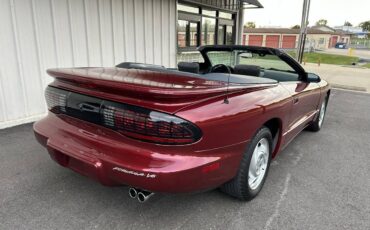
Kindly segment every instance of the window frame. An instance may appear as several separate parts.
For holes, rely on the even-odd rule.
[[[177,45],[178,49],[194,49],[198,46],[200,37],[199,35],[200,29],[200,23],[199,21],[195,21],[180,19],[176,20],[179,21],[186,21],[187,23],[185,29],[185,47],[180,47],[178,41],[179,43],[179,30],[177,29],[177,34],[176,32],[177,40]],[[197,25],[197,29],[196,31],[197,35],[197,39],[196,40],[195,45],[191,45],[191,41],[190,36],[191,38],[190,28],[191,28],[190,24],[195,24]],[[177,24],[177,28],[178,28],[178,22]]]
[[[206,6],[192,4],[185,2],[179,1],[178,4],[179,4],[191,7],[195,7],[199,9],[199,13],[193,13],[176,9],[179,16],[176,20],[184,20],[190,23],[197,23],[197,35],[198,33],[196,44],[191,46],[188,42],[186,37],[186,47],[179,47],[177,41],[177,48],[178,52],[189,51],[195,51],[197,47],[202,45],[203,31],[203,20],[206,18],[210,18],[215,19],[214,45],[223,45],[229,44],[227,42],[227,28],[232,25],[232,44],[235,44],[236,40],[236,15],[237,15],[235,11],[231,11],[223,10]],[[211,11],[215,11],[215,16],[204,15],[203,10]],[[231,19],[220,17],[220,12],[231,14]],[[224,26],[223,33],[225,34],[220,35],[218,30],[219,26]],[[223,43],[219,44],[219,36],[223,36]],[[176,34],[178,37],[178,22],[177,25],[177,30]],[[194,20],[191,20],[191,17],[194,17]]]

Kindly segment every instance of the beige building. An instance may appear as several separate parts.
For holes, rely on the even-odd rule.
[[[329,47],[334,47],[337,42],[341,42],[346,44],[350,44],[350,39],[352,34],[353,36],[353,33],[339,29],[335,29],[325,25],[321,25],[323,26],[315,26],[311,28],[321,30],[331,34],[331,38],[330,42]]]

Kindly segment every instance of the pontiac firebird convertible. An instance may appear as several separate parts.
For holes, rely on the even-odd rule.
[[[162,66],[128,62],[122,63],[113,68],[74,68],[50,69],[46,72],[56,79],[47,88],[45,94],[49,111],[48,116],[34,124],[34,129],[37,140],[46,147],[52,159],[61,165],[99,181],[105,185],[128,185],[130,197],[137,197],[142,203],[156,192],[164,193],[197,192],[220,187],[222,191],[241,200],[251,200],[259,193],[265,181],[271,160],[298,134],[304,129],[319,131],[322,126],[330,93],[330,85],[314,74],[308,73],[292,58],[282,51],[271,48],[244,46],[204,46],[197,48],[205,61],[200,63],[188,62],[180,62],[177,69],[168,69]]]

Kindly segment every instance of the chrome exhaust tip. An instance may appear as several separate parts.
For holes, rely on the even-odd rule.
[[[140,191],[139,193],[138,191],[137,197],[139,202],[142,203],[146,202],[150,197],[154,195],[154,193],[147,191]]]
[[[136,198],[137,197],[139,192],[138,191],[137,189],[131,187],[130,189],[129,187],[129,196],[132,198]]]

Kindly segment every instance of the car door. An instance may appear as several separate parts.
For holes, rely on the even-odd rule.
[[[286,135],[287,143],[300,132],[314,117],[317,111],[320,98],[320,88],[319,84],[315,82],[299,81],[294,81],[290,82],[288,81],[286,82],[281,82],[281,84],[284,88],[288,90],[291,95],[291,111],[288,118],[289,122],[288,129]]]

